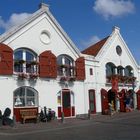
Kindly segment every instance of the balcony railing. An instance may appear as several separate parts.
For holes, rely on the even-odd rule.
[[[118,83],[132,84],[135,82],[136,78],[137,77],[131,76],[127,76],[115,75],[111,75],[106,77],[107,83],[111,83],[112,79],[114,78],[118,79]]]
[[[67,82],[65,81],[70,82],[74,82],[76,80],[75,76],[60,76],[60,82]]]

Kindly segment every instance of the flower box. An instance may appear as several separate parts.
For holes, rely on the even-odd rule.
[[[69,77],[69,81],[72,82],[76,80],[76,78],[74,77]]]
[[[32,79],[37,79],[39,75],[36,73],[31,73],[30,75],[29,73],[29,78]]]
[[[19,79],[24,80],[22,79],[27,79],[28,78],[28,74],[24,73],[19,73],[18,76]]]
[[[61,78],[60,76],[60,81],[68,81],[68,77],[64,76],[62,76]]]

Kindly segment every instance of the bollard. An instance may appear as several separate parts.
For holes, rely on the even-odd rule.
[[[88,118],[90,121],[91,117],[91,112],[89,108],[88,113]]]
[[[0,109],[0,128],[2,125],[2,113]]]
[[[2,118],[0,118],[0,128],[3,124],[2,123]]]
[[[64,123],[64,112],[61,112],[61,122]]]
[[[16,125],[16,116],[14,114],[13,119],[13,124],[10,126],[15,127]]]

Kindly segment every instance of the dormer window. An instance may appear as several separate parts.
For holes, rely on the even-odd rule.
[[[37,56],[33,51],[26,49],[19,49],[15,51],[14,54],[14,72],[18,72],[31,73],[36,73],[37,71]]]

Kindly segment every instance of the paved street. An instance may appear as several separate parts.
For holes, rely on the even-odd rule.
[[[90,120],[82,119],[66,119],[64,123],[61,123],[61,122],[57,120],[49,123],[39,123],[35,124],[31,123],[25,124],[17,124],[17,126],[13,128],[5,127],[0,128],[0,140],[52,140],[102,140],[140,140],[140,111],[133,111],[135,112],[125,113],[118,113],[111,117],[110,116],[98,115],[94,115]]]

